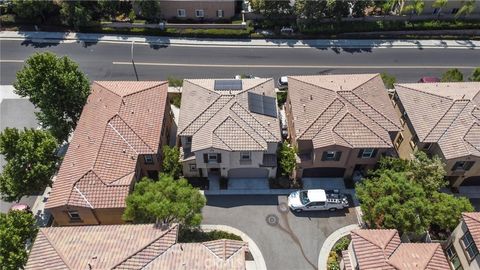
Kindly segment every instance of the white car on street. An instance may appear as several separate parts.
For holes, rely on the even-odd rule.
[[[288,196],[288,205],[292,211],[298,212],[307,211],[325,210],[334,211],[350,207],[347,196],[338,192],[337,190],[331,191],[326,191],[322,189],[312,189],[310,190],[299,190],[292,193]]]

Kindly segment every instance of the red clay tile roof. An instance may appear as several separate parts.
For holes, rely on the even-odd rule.
[[[148,264],[163,252],[176,243],[178,225],[174,225],[165,230],[157,228],[152,224],[143,224],[141,225],[108,225],[42,228],[40,229],[29,256],[26,269],[88,269],[88,263],[95,269],[111,269],[117,266],[134,266],[130,262],[135,261],[135,266]],[[123,267],[129,269],[141,269],[141,267]],[[154,253],[143,252],[148,249]]]
[[[222,239],[203,243],[176,243],[178,231],[178,225],[174,225],[166,229],[157,228],[152,224],[142,224],[140,225],[107,225],[41,228],[34,243],[26,266],[26,270],[55,269],[88,269],[90,264],[93,269],[205,269],[215,270],[246,269],[245,252],[249,250],[246,242]]]
[[[346,75],[325,75],[303,76],[290,76],[288,94],[292,110],[295,132],[298,140],[312,140],[314,148],[318,148],[336,144],[352,148],[391,148],[392,144],[389,132],[400,131],[400,124],[383,83],[379,74],[350,74]]]
[[[267,150],[267,143],[281,141],[279,117],[274,117],[249,111],[248,97],[250,93],[276,98],[273,79],[242,79],[242,90],[228,91],[218,91],[214,89],[215,79],[204,79],[192,80],[184,80],[182,92],[182,108],[179,118],[178,136],[192,136],[192,144],[191,148],[193,152],[211,147],[231,151],[262,151]]]
[[[461,214],[463,219],[474,241],[477,246],[480,246],[480,212],[465,212]]]
[[[139,154],[153,154],[159,151],[161,132],[163,125],[164,113],[167,105],[167,82],[150,81],[140,82],[116,81],[101,81],[92,83],[92,92],[87,101],[60,169],[56,180],[53,185],[52,193],[45,208],[52,208],[65,205],[71,205],[95,208],[120,208],[125,206],[124,198],[128,195],[136,167],[137,159]]]
[[[395,251],[388,260],[388,263],[400,270],[439,270],[451,270],[449,263],[441,246],[439,243],[402,243]]]
[[[471,155],[480,156],[480,82],[457,82],[455,83],[431,83],[399,84],[395,85],[396,92],[420,141],[427,143],[437,143],[446,159],[451,159]]]
[[[401,243],[397,230],[355,230],[351,232],[352,240],[356,258],[360,269],[394,269],[391,265],[387,263],[387,260]]]

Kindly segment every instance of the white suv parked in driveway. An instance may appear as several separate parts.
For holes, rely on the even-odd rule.
[[[294,192],[289,195],[288,200],[288,205],[290,209],[296,212],[308,211],[323,210],[335,211],[335,210],[349,207],[347,196],[338,192],[337,190],[331,191],[326,191],[322,189],[312,189],[310,190],[299,190]]]

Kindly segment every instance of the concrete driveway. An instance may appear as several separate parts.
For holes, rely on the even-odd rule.
[[[257,243],[264,257],[268,269],[284,270],[297,269],[317,269],[317,262],[319,253],[325,239],[334,231],[347,225],[357,223],[355,212],[353,208],[335,212],[317,212],[294,214],[286,208],[287,197],[274,195],[243,195],[213,195],[207,197],[207,204],[203,210],[203,224],[218,224],[232,226],[246,233]]]

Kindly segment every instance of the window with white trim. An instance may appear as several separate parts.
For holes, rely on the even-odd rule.
[[[368,158],[372,158],[375,151],[375,149],[371,148],[366,148],[364,149],[363,149],[361,158],[365,159]]]
[[[452,267],[455,270],[463,270],[460,260],[457,254],[453,245],[454,244],[450,244],[446,249],[445,251]]]
[[[398,149],[399,148],[404,139],[404,137],[402,133],[399,133],[399,134],[395,143],[395,145]]]
[[[210,163],[217,162],[218,155],[215,153],[209,153],[208,156],[208,162]]]
[[[196,171],[197,170],[196,165],[197,164],[191,164],[189,165],[190,171]]]
[[[250,161],[251,159],[251,152],[240,152],[240,160],[243,161]]]
[[[153,164],[154,162],[152,155],[144,155],[144,160],[145,164]]]
[[[186,146],[190,146],[192,142],[192,138],[193,137],[189,136],[187,137],[186,138]]]
[[[337,151],[327,151],[326,154],[325,159],[328,160],[336,160],[337,155]]]
[[[476,255],[478,255],[479,252],[477,247],[469,231],[467,231],[463,237],[461,239],[462,246],[469,260],[470,261],[474,259]]]
[[[217,10],[216,13],[217,17],[219,18],[223,18],[224,16],[224,11],[220,9],[221,10]]]
[[[470,170],[472,166],[473,166],[475,162],[473,161],[457,161],[454,165],[452,169],[452,171],[466,171]]]
[[[202,10],[195,10],[196,17],[203,18],[204,16],[204,11]]]
[[[70,222],[77,222],[81,221],[81,219],[78,211],[74,210],[68,210],[67,213],[70,219]]]
[[[186,17],[186,13],[185,9],[177,9],[177,17]]]

